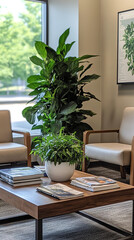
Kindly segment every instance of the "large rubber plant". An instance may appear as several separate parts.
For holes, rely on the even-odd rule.
[[[43,135],[53,131],[58,131],[62,127],[64,127],[64,132],[68,134],[72,133],[76,131],[76,134],[81,140],[82,138],[83,131],[93,128],[87,123],[83,122],[88,116],[92,117],[95,113],[87,108],[87,110],[83,109],[83,102],[88,101],[92,99],[98,100],[93,94],[84,90],[85,85],[89,83],[95,79],[99,79],[99,75],[94,74],[90,74],[86,75],[86,71],[90,69],[92,65],[89,61],[89,59],[97,55],[86,55],[79,57],[68,57],[67,54],[70,50],[74,43],[75,42],[67,43],[66,44],[66,40],[69,34],[70,29],[67,29],[60,37],[58,46],[56,51],[49,46],[44,43],[45,42],[37,41],[35,43],[35,47],[37,51],[38,55],[30,57],[31,62],[41,68],[39,74],[29,76],[27,80],[28,86],[32,91],[28,94],[33,97],[32,101],[34,105],[25,108],[22,113],[28,122],[33,125],[31,129],[40,129],[42,134]]]

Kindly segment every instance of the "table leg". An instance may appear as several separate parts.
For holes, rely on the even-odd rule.
[[[42,234],[43,236],[42,227],[42,219],[37,220],[36,218],[36,228],[35,232],[36,232],[35,240],[42,240]]]

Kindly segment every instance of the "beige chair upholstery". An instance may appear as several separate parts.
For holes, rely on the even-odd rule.
[[[106,162],[119,165],[120,166],[121,174],[122,177],[125,177],[125,171],[124,166],[127,166],[131,164],[131,170],[130,181],[133,186],[134,184],[134,173],[133,175],[134,169],[133,159],[134,139],[133,140],[134,132],[134,107],[128,107],[124,109],[122,120],[121,122],[120,129],[114,130],[91,131],[88,131],[84,132],[84,138],[83,136],[84,146],[84,157],[86,156],[92,159],[96,159],[97,160]],[[89,143],[89,138],[90,134],[101,133],[107,133],[110,132],[116,132],[118,135],[119,142],[101,143]],[[84,158],[83,167],[83,171],[87,171],[87,162],[86,158]]]
[[[27,165],[30,166],[31,166],[30,145],[31,145],[30,140],[30,134],[27,132],[18,131],[14,131],[11,129],[10,112],[7,110],[0,110],[0,164],[3,163],[9,163],[21,161],[27,161]],[[16,143],[13,142],[12,132],[16,133],[23,134],[24,138],[24,145]]]

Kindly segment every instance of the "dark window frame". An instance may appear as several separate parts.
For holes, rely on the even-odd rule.
[[[42,27],[42,41],[44,41],[48,46],[48,0],[28,0],[26,1],[37,2],[44,3],[42,6],[42,24],[43,22]],[[44,11],[46,14],[45,18],[44,16]],[[44,19],[44,23],[43,21]]]

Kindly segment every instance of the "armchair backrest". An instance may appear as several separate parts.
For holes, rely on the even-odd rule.
[[[128,107],[124,109],[123,115],[120,127],[119,134],[119,140],[121,143],[130,144],[132,143],[132,139],[134,135],[134,107]]]
[[[12,142],[12,134],[11,125],[10,116],[10,112],[7,110],[0,110],[0,143],[11,142]]]

